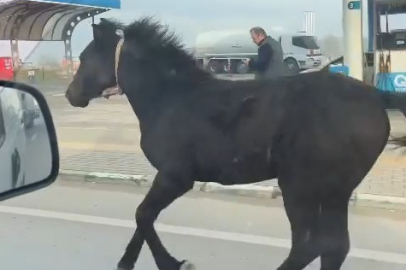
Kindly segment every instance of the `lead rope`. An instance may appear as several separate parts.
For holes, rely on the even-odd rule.
[[[115,56],[115,74],[117,87],[121,95],[123,92],[120,88],[118,80],[118,68],[120,55],[122,47],[124,42],[124,38],[121,38],[118,43],[116,47]]]

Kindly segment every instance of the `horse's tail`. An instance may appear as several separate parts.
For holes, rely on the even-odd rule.
[[[387,108],[396,109],[400,110],[405,117],[406,117],[406,93],[393,92],[378,90],[380,94],[381,98],[382,101],[386,109]],[[406,135],[405,136],[394,138],[392,138],[388,141],[399,147],[406,147]]]
[[[337,58],[330,62],[321,69],[320,71],[329,71],[329,69],[330,65],[342,62],[344,58],[342,55],[341,57]]]

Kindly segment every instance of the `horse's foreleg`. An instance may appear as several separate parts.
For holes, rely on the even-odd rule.
[[[130,257],[141,249],[142,243],[142,239],[145,239],[151,251],[157,266],[159,270],[177,270],[190,268],[192,266],[185,261],[179,261],[172,257],[163,245],[155,229],[153,224],[160,212],[177,199],[193,188],[193,184],[194,182],[192,177],[173,173],[158,172],[151,188],[137,209],[136,214],[137,229],[134,236],[131,240],[124,256],[128,253]],[[134,264],[137,258],[133,256],[134,261],[131,266],[128,264],[124,267],[119,264],[120,269],[125,270],[129,270],[133,269]]]
[[[144,242],[144,238],[143,238],[139,229],[140,228],[137,228],[125,251],[124,255],[123,255],[118,264],[118,266],[117,270],[130,270],[134,268],[135,263],[137,260],[141,250]]]

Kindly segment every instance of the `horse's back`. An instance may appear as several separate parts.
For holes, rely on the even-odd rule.
[[[320,72],[316,73],[252,83],[245,82],[240,85],[235,82],[234,96],[239,96],[229,116],[229,125],[220,132],[218,128],[214,128],[210,131],[206,129],[208,137],[213,136],[212,142],[216,142],[217,152],[228,147],[230,152],[223,155],[217,154],[213,159],[220,156],[222,161],[227,160],[240,160],[234,165],[241,170],[249,172],[246,177],[255,170],[256,163],[259,169],[257,176],[261,175],[260,171],[268,164],[278,161],[279,156],[286,157],[304,164],[312,163],[315,170],[321,166],[330,166],[340,164],[347,164],[348,172],[358,166],[361,171],[369,170],[383,150],[388,138],[390,130],[389,120],[376,89],[354,79],[337,74]],[[256,161],[249,164],[248,159]],[[228,94],[233,97],[233,92]],[[226,138],[231,141],[226,142]]]

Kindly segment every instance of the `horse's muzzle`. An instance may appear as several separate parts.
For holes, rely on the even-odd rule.
[[[89,102],[88,100],[81,98],[80,98],[76,96],[71,94],[71,90],[69,89],[68,89],[65,94],[65,97],[68,101],[73,107],[79,107],[84,108],[88,106]]]

